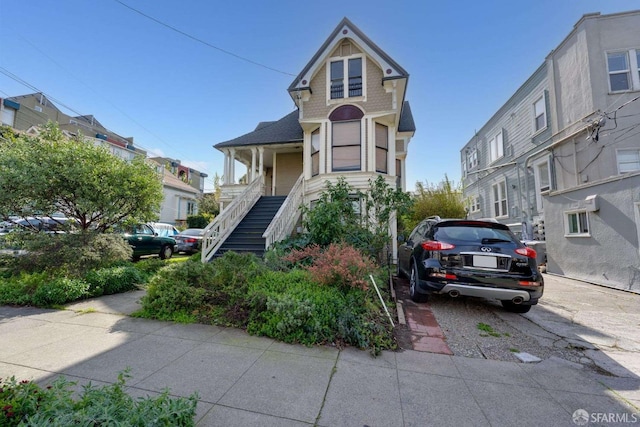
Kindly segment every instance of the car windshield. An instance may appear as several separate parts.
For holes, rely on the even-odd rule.
[[[434,236],[436,240],[448,242],[456,241],[469,242],[480,242],[484,244],[503,242],[515,242],[514,236],[509,232],[511,231],[496,228],[471,226],[457,226],[453,225],[449,226],[438,227],[435,231]]]

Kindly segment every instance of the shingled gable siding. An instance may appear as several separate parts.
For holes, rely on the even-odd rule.
[[[384,111],[390,111],[392,108],[392,94],[386,92],[382,85],[383,72],[371,59],[367,58],[366,62],[367,72],[367,91],[366,95],[367,101],[350,102],[347,98],[343,102],[360,106],[365,111],[369,114]],[[323,65],[318,71],[310,82],[310,86],[312,93],[310,100],[303,105],[303,120],[326,119],[330,112],[336,105],[327,105],[326,101],[327,97],[326,92],[326,65]]]

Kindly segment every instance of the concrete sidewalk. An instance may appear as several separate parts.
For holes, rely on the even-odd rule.
[[[136,308],[141,293],[135,292],[81,302],[61,311],[0,306],[0,377],[12,376],[47,383],[60,374],[80,384],[114,382],[119,371],[131,367],[130,393],[137,396],[154,395],[169,386],[172,395],[187,396],[197,390],[199,397],[197,420],[199,426],[390,426],[464,425],[574,426],[573,415],[579,408],[585,410],[594,420],[614,414],[618,420],[640,421],[640,380],[629,379],[616,385],[618,390],[604,385],[603,379],[576,364],[553,358],[532,364],[475,359],[413,351],[387,352],[376,358],[360,350],[288,345],[265,338],[251,336],[237,329],[200,325],[186,325],[126,317]],[[626,395],[626,404],[618,392]]]

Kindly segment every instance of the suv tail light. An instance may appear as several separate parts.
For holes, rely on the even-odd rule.
[[[529,247],[522,247],[524,248],[519,248],[515,249],[515,252],[521,255],[523,255],[529,258],[536,258],[537,254],[535,250]]]
[[[429,251],[434,251],[447,250],[454,249],[455,245],[449,243],[436,241],[425,241],[421,243],[421,247],[426,250]]]

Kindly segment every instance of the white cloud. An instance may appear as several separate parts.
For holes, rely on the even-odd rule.
[[[149,148],[151,149],[147,149],[147,155],[150,157],[166,157],[162,149],[158,148]]]

